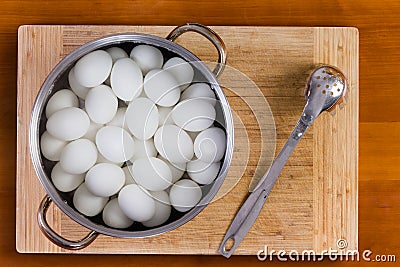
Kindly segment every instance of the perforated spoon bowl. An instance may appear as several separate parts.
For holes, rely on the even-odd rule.
[[[307,84],[305,93],[306,103],[302,114],[298,122],[284,146],[270,167],[254,190],[248,197],[236,215],[227,232],[219,248],[219,253],[228,258],[232,255],[252,226],[257,218],[277,179],[285,164],[303,135],[316,118],[324,111],[332,111],[336,106],[342,102],[347,90],[347,83],[344,75],[340,70],[332,66],[324,65],[315,69],[309,77]]]

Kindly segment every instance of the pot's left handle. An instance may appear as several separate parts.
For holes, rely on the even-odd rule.
[[[99,233],[92,231],[86,236],[80,240],[76,241],[72,241],[64,238],[55,232],[49,225],[46,218],[46,214],[50,205],[52,201],[50,197],[46,195],[41,202],[38,211],[37,216],[38,222],[40,229],[43,233],[50,241],[59,246],[66,249],[71,250],[77,250],[85,248],[89,245],[98,237]]]
[[[226,47],[222,39],[216,32],[204,25],[196,23],[188,23],[177,27],[170,32],[166,39],[173,41],[184,33],[187,32],[195,32],[200,34],[207,38],[214,46],[217,50],[218,54],[218,60],[217,65],[214,69],[213,72],[216,77],[219,77],[222,73],[225,67],[226,63],[226,55],[227,57]]]

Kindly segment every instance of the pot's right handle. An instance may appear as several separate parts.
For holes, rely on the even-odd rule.
[[[222,73],[226,64],[226,47],[223,41],[219,35],[211,29],[201,24],[195,23],[188,23],[177,27],[173,30],[170,33],[166,38],[171,41],[173,41],[181,35],[186,32],[195,32],[200,34],[207,38],[210,42],[214,45],[218,52],[218,63],[213,72],[216,77],[220,76]]]
[[[92,231],[86,236],[80,240],[74,241],[69,240],[62,237],[58,234],[49,226],[47,222],[46,215],[48,209],[52,201],[49,196],[45,196],[41,202],[38,211],[37,216],[38,222],[40,229],[47,238],[55,244],[63,248],[71,250],[77,250],[85,248],[89,245],[98,237],[99,233]]]

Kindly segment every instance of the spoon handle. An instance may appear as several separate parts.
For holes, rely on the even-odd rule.
[[[262,178],[253,192],[248,197],[236,215],[227,232],[218,250],[220,254],[228,258],[232,255],[235,250],[239,245],[254,223],[258,216],[276,181],[285,164],[303,135],[313,121],[313,118],[308,116],[303,113],[303,114],[280,152],[268,170]],[[228,248],[228,241],[232,242],[231,243]]]

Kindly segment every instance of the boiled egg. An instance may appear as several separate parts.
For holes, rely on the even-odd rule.
[[[100,85],[90,90],[86,97],[85,104],[85,108],[91,120],[96,123],[101,124],[105,124],[111,121],[114,117],[117,111],[118,106],[118,102],[117,98],[114,94],[110,87],[106,85]]]
[[[126,228],[132,225],[134,221],[127,217],[121,209],[118,203],[118,199],[114,198],[108,202],[104,208],[102,215],[103,220],[105,224],[109,226],[114,228],[121,229]]]
[[[68,76],[68,81],[72,91],[80,98],[84,100],[86,97],[86,96],[90,89],[90,87],[86,87],[81,85],[76,79],[74,71],[75,71],[75,68],[72,68],[69,73]]]
[[[154,216],[155,212],[155,201],[148,191],[139,185],[135,184],[130,184],[123,187],[119,193],[118,198],[118,203],[121,209],[126,216],[132,220],[140,222],[148,221]]]
[[[114,164],[106,163],[100,163],[95,165],[86,173],[85,180],[86,185],[89,191],[96,196],[107,197],[111,196],[119,192],[125,182],[125,175],[122,169],[118,166]]]
[[[147,227],[153,227],[161,225],[169,219],[171,213],[171,209],[170,202],[168,194],[164,191],[151,191],[150,193],[153,198],[155,201],[155,213],[151,219],[146,221],[142,222],[143,225]]]
[[[194,153],[193,150],[193,144],[192,140],[188,134],[182,129],[175,125],[164,125],[158,129],[155,135],[154,140],[155,146],[160,155],[171,162],[178,163],[184,163],[190,161],[192,158]]]
[[[189,210],[195,206],[200,200],[202,196],[202,191],[198,184],[188,179],[183,179],[178,181],[171,187],[169,195],[171,204],[176,210],[181,212],[185,212]]]
[[[95,216],[100,213],[101,213],[108,201],[108,197],[100,197],[93,194],[88,190],[85,183],[82,183],[74,193],[73,200],[74,207],[81,213],[85,215],[90,217]]]
[[[196,182],[200,184],[209,184],[213,182],[217,176],[219,172],[220,168],[220,162],[204,162],[198,159],[191,161],[187,163],[187,172],[190,178]]]
[[[181,91],[185,90],[190,84],[192,82],[194,75],[194,71],[191,65],[183,59],[179,57],[175,57],[171,58],[164,64],[163,69],[167,71],[173,75],[178,82]]]
[[[216,117],[216,112],[214,107],[208,102],[197,98],[195,99],[188,99],[181,102],[175,106],[171,113],[172,118],[175,124],[184,129],[188,131],[198,132],[204,130],[209,127],[213,124]]]
[[[126,122],[129,129],[132,134],[137,138],[141,140],[146,140],[152,137],[158,128],[159,118],[158,110],[155,104],[150,100],[146,98],[139,98],[132,100],[129,105],[126,112]]]
[[[94,143],[87,139],[79,139],[74,141],[73,141],[66,145],[62,152],[60,156],[60,164],[63,170],[69,173],[74,174],[80,174],[84,173],[90,169],[96,162],[98,153],[96,147]]]
[[[153,69],[147,73],[144,79],[144,90],[147,97],[160,106],[166,107],[170,107],[174,105],[179,101],[180,95],[180,91],[179,84],[172,74],[164,70],[160,69]]]
[[[108,160],[115,163],[120,163],[124,162],[128,160],[133,157],[134,151],[134,140],[128,132],[122,128],[114,126],[106,126],[98,130],[96,137],[96,144],[99,152]]]
[[[155,69],[159,69],[162,67],[163,61],[163,56],[160,50],[152,46],[148,45],[138,45],[131,50],[130,56],[139,66],[141,69],[144,75],[146,75],[150,70]]]
[[[69,192],[75,190],[84,181],[85,177],[84,173],[80,174],[71,174],[67,172],[64,171],[61,167],[60,163],[57,163],[53,168],[51,174],[51,179],[54,185],[59,191],[64,192]]]
[[[128,54],[122,48],[118,47],[111,47],[107,49],[106,48],[106,53],[107,51],[110,55],[113,63],[119,59],[123,58],[127,58],[128,56]]]
[[[40,141],[40,146],[43,156],[49,160],[54,161],[59,161],[60,159],[61,154],[64,148],[68,143],[67,141],[57,139],[51,135],[46,131],[42,134]]]
[[[85,135],[88,130],[90,125],[90,121],[88,116],[84,110],[74,107],[68,107],[57,111],[50,116],[46,124],[46,128],[49,133],[56,138],[62,140],[69,141],[77,139]]]
[[[79,105],[78,97],[70,90],[68,89],[64,89],[57,91],[49,100],[46,106],[46,117],[48,118],[55,112],[64,108],[71,107],[78,107]]]
[[[123,58],[119,59],[115,62],[111,72],[110,82],[112,89],[117,97],[122,100],[127,101],[131,101],[140,95],[142,91],[143,85],[143,77],[142,72],[136,62],[129,58]]]
[[[142,186],[148,190],[155,191],[159,191],[163,190],[167,188],[171,185],[172,178],[172,174],[170,169],[167,164],[163,161],[157,158],[153,157],[147,158],[140,158],[133,162],[131,169],[133,177],[138,184]]]
[[[216,97],[213,91],[208,84],[204,83],[195,83],[191,85],[182,93],[180,100],[181,101],[188,99],[200,99],[208,102],[214,106],[215,108],[216,102]]]
[[[75,65],[74,69],[74,73],[76,80],[81,86],[88,87],[94,87],[98,86],[104,82],[110,74],[112,66],[112,58],[109,53],[103,50],[97,50],[87,54],[78,60]]]
[[[226,149],[226,139],[225,132],[221,128],[215,127],[211,127],[199,133],[194,142],[194,152],[197,158],[205,162],[217,162],[222,159]]]

